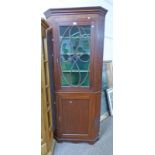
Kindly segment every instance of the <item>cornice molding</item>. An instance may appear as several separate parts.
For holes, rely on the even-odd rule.
[[[99,6],[94,6],[96,7],[84,7],[68,8],[58,8],[48,9],[48,10],[44,12],[45,17],[47,18],[51,16],[57,15],[59,14],[60,16],[60,14],[64,15],[68,15],[69,13],[69,15],[80,14],[94,14],[94,13],[103,15],[105,16],[107,12],[107,10]]]

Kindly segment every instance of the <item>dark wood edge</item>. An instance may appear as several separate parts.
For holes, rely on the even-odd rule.
[[[106,14],[108,10],[102,7],[98,6],[94,7],[84,7],[68,8],[58,8],[48,9],[48,10],[44,12],[45,17],[47,18],[53,15],[60,14],[72,14],[70,15],[75,14],[91,14],[96,13],[104,15],[106,15]]]
[[[48,56],[48,60],[49,64],[48,62],[49,71],[50,85],[50,91],[51,95],[52,99],[51,97],[52,111],[52,115],[53,119],[52,121],[53,127],[53,131],[55,130],[56,126],[56,108],[54,103],[56,99],[55,98],[55,90],[54,83],[53,64],[54,63],[53,60],[53,52],[52,37],[52,27],[50,27],[46,29],[47,43]]]

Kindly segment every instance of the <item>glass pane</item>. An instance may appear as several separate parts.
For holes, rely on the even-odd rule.
[[[89,67],[90,69],[90,36],[91,32],[90,30],[91,26],[90,25],[86,25],[84,26],[60,26],[60,40],[61,38],[60,47],[60,58],[61,56],[60,62],[62,75],[61,80],[61,85],[64,86],[89,86],[90,82]]]

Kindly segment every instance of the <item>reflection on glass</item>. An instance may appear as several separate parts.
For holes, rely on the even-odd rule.
[[[90,80],[89,70],[90,62],[90,25],[85,25],[87,26],[60,26],[60,36],[61,40],[60,44],[61,68],[62,74],[61,81],[61,85],[64,86],[89,86]]]

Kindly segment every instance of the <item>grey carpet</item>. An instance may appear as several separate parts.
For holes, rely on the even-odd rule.
[[[108,117],[108,118],[102,121],[100,127],[100,139],[93,145],[92,145],[85,143],[69,143],[71,142],[56,143],[54,153],[54,155],[112,155],[113,153],[113,119],[112,117]]]

